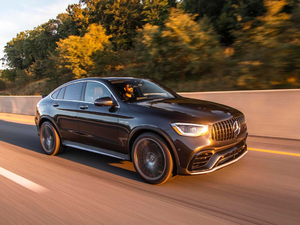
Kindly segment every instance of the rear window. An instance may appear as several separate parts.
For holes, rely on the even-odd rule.
[[[80,83],[72,84],[66,87],[66,89],[64,97],[65,100],[71,100],[80,101],[81,99],[81,95],[83,83],[82,82]]]

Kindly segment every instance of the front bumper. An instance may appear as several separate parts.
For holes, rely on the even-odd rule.
[[[176,135],[169,131],[169,133],[173,140],[174,145],[178,155],[177,174],[182,175],[206,174],[207,173],[213,172],[240,160],[247,152],[247,146],[246,142],[248,134],[247,132],[241,134],[236,138],[225,141],[213,141],[209,135],[198,138],[193,138]]]
[[[188,174],[193,175],[210,173],[227,166],[236,162],[246,155],[248,151],[247,150],[247,144],[240,146],[235,146],[232,148],[218,152],[212,155],[206,164],[206,165],[198,169],[192,169],[195,160],[192,161],[190,167],[191,170],[188,170]],[[198,154],[201,155],[201,154],[202,153]],[[195,159],[197,158],[196,156]]]

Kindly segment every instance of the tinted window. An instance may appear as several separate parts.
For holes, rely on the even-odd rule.
[[[85,96],[85,100],[86,102],[90,102],[94,103],[95,100],[99,98],[106,97],[111,97],[111,95],[108,89],[103,85],[99,83],[95,82],[88,82],[86,86]]]
[[[65,100],[74,100],[79,101],[81,98],[81,93],[83,84],[82,82],[80,83],[72,84],[66,87],[66,89],[64,97]]]
[[[65,88],[61,88],[63,89],[60,89],[60,91],[57,97],[57,99],[63,99],[65,90]]]
[[[121,96],[125,101],[132,102],[143,100],[157,99],[166,98],[176,98],[176,94],[172,91],[158,84],[147,80],[139,79],[129,79],[127,80],[116,80],[110,81],[115,87],[119,92]]]
[[[51,95],[51,96],[53,99],[57,99],[57,97],[59,93],[60,89],[58,90]]]

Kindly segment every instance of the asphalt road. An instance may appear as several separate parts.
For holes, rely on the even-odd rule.
[[[33,117],[4,115],[0,114],[0,225],[13,224],[117,224],[279,224],[300,224],[300,141],[250,137],[248,143],[251,150],[245,157],[236,163],[213,173],[205,175],[176,177],[164,185],[155,186],[144,183],[135,173],[132,163],[84,151],[68,148],[64,154],[57,156],[48,156],[44,154],[40,145],[35,126],[31,121]],[[254,149],[272,150],[272,152],[253,151]]]

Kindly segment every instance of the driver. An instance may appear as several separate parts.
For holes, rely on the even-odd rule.
[[[123,95],[123,97],[126,101],[131,100],[135,100],[133,86],[132,84],[126,84],[124,88],[125,92]]]

